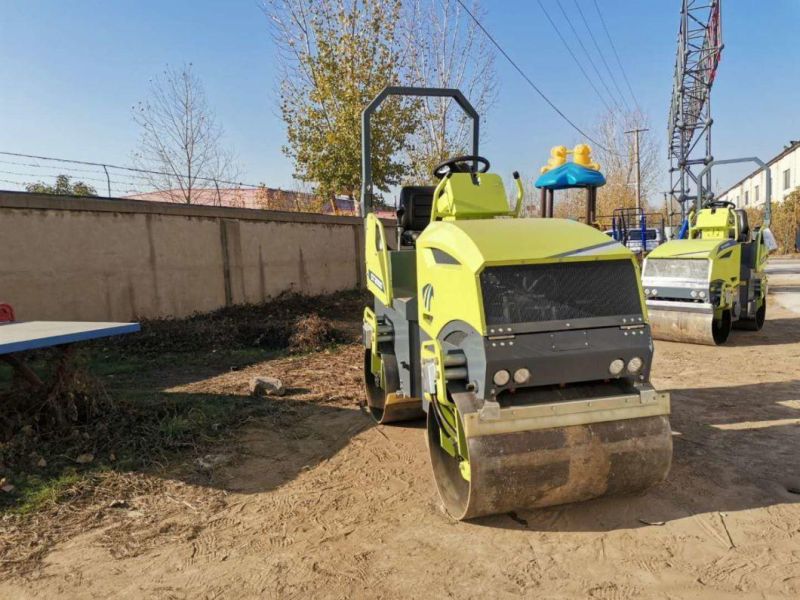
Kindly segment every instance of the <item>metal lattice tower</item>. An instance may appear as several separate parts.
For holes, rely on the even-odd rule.
[[[720,0],[682,0],[681,18],[678,39],[674,79],[668,127],[668,139],[670,166],[671,194],[680,204],[683,218],[687,212],[686,201],[700,201],[711,196],[711,174],[710,169],[700,178],[692,171],[693,167],[699,167],[700,171],[714,159],[711,153],[711,117],[710,94],[723,47],[720,17]]]

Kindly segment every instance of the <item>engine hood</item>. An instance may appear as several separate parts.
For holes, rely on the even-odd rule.
[[[736,240],[727,239],[711,240],[696,239],[692,240],[672,240],[657,247],[648,255],[648,259],[670,258],[699,259],[713,259],[726,250],[734,246],[738,243]]]
[[[515,264],[551,260],[587,260],[632,258],[633,254],[628,248],[597,229],[575,221],[564,219],[510,218],[443,221],[430,224],[418,238],[417,247],[435,248],[445,252],[476,273],[486,264]]]

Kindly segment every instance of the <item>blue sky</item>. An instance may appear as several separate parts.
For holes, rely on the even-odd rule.
[[[207,96],[242,164],[242,181],[291,187],[292,164],[280,153],[285,134],[276,106],[274,51],[258,0],[0,0],[0,150],[129,165],[138,135],[130,115],[131,106],[145,97],[148,80],[166,65],[192,62],[205,84]],[[799,139],[800,73],[796,35],[800,11],[799,0],[728,0],[723,3],[723,26],[726,46],[714,90],[714,152],[717,158],[754,154],[766,158],[775,154],[792,138]],[[660,143],[666,182],[666,118],[672,82],[679,0],[598,0],[637,96]],[[590,128],[603,107],[576,69],[535,2],[528,0],[485,1],[487,27],[533,80],[580,126]],[[543,103],[502,58],[498,57],[499,100],[485,119],[483,153],[491,159],[496,170],[506,175],[516,168],[532,178],[553,144],[574,144],[581,138]],[[724,187],[747,168],[718,169],[714,178]],[[595,10],[590,0],[579,0],[588,16]],[[544,1],[558,15],[554,0]],[[0,170],[15,170],[1,162]],[[595,31],[602,45],[602,30]],[[567,8],[573,0],[561,0]]]

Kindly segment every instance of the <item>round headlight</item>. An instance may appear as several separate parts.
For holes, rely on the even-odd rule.
[[[639,357],[634,357],[629,360],[627,365],[627,369],[629,373],[636,373],[640,371],[643,365],[643,360]]]
[[[621,359],[615,359],[610,363],[609,368],[609,373],[615,376],[619,375],[625,367],[625,362]]]
[[[652,288],[652,295],[655,296],[658,294],[658,290],[654,288],[653,290]]]
[[[706,296],[706,292],[704,291],[700,291],[699,293],[699,297],[701,298],[705,298]]]
[[[519,384],[523,384],[527,383],[530,379],[530,371],[526,368],[520,368],[515,371],[513,376],[515,383]]]
[[[493,377],[493,381],[495,385],[500,386],[505,386],[510,380],[510,375],[507,370],[503,369],[496,372]]]
[[[692,298],[696,298],[698,294],[696,290],[692,290],[690,293],[690,294]]]
[[[644,291],[645,295],[650,295],[650,291],[652,291],[648,288],[645,288]]]

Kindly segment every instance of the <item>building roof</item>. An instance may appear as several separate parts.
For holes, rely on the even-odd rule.
[[[766,163],[767,167],[770,167],[777,162],[800,147],[800,140],[790,140],[789,145],[785,146],[781,152]],[[718,197],[722,197],[729,193],[733,189],[738,187],[746,181],[761,171],[763,167],[759,167],[751,172],[721,193],[716,195]]]
[[[192,204],[279,211],[320,213],[351,216],[356,214],[357,207],[354,199],[338,196],[331,201],[314,194],[277,188],[260,187],[256,188],[193,188],[192,193]],[[153,191],[125,196],[126,199],[173,203],[184,203],[183,192],[179,189]],[[381,218],[395,218],[395,210],[377,210],[375,214]]]

